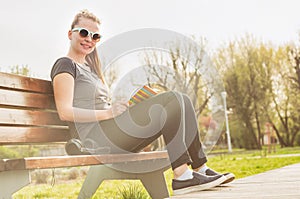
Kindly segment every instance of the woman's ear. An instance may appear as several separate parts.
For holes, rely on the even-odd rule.
[[[72,33],[73,33],[70,29],[68,32],[68,36],[69,40],[72,40]]]

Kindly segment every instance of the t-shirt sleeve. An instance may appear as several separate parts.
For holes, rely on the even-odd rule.
[[[64,57],[57,60],[54,64],[52,68],[50,76],[53,82],[54,77],[59,74],[64,73],[68,73],[74,77],[75,80],[76,74],[76,69],[74,64],[72,60],[68,58]]]

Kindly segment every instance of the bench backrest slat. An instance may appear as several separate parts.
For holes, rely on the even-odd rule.
[[[48,95],[37,93],[33,93],[23,92],[12,90],[6,90],[2,89],[0,93],[0,107],[7,107],[12,106],[13,108],[16,107],[30,108],[45,109],[50,109],[55,110],[55,106],[54,99],[53,95]]]
[[[22,110],[14,109],[0,108],[0,124],[11,125],[22,125],[33,126],[31,125],[40,126],[63,125],[66,124],[60,120],[57,113],[40,111],[36,110]]]
[[[19,90],[35,92],[52,94],[53,92],[52,86],[50,81],[48,81],[40,79],[27,77],[18,75],[0,72],[0,87],[2,87],[8,89]]]
[[[52,84],[49,80],[45,80],[0,72],[0,145],[11,144],[43,143],[67,141],[70,137],[68,130],[67,124],[59,119],[56,109],[53,94]]]
[[[46,143],[51,141],[52,142],[65,142],[65,141],[70,139],[70,135],[68,129],[66,128],[55,128],[33,127],[17,127],[19,128],[8,126],[0,126],[0,145],[18,144],[27,143],[31,144],[34,143]]]

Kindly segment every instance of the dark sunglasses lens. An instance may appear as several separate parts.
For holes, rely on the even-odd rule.
[[[93,40],[100,40],[101,37],[100,34],[97,33],[93,35]]]
[[[82,37],[87,37],[89,33],[88,32],[87,30],[83,29],[81,29],[80,32],[79,32]]]

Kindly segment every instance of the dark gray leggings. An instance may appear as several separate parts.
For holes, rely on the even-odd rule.
[[[94,140],[98,146],[102,146],[109,147],[111,153],[115,153],[138,152],[162,135],[165,142],[171,163],[172,169],[174,169],[185,163],[191,164],[192,168],[197,168],[204,164],[207,160],[200,141],[197,120],[193,106],[188,96],[177,92],[170,92],[162,93],[137,104],[131,107],[127,111],[115,118],[99,122],[90,132],[87,138]]]

